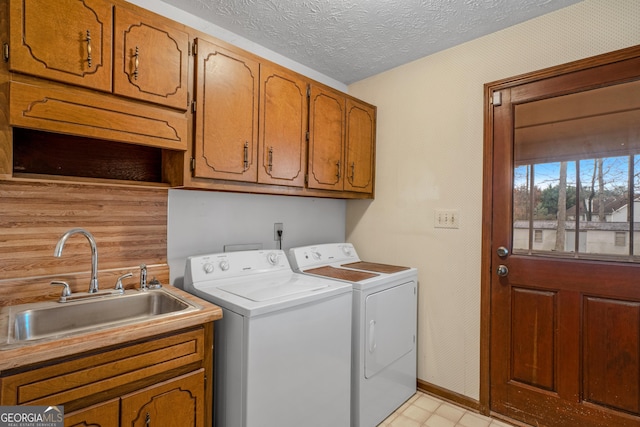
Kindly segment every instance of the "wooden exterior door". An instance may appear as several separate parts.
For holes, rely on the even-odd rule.
[[[197,177],[249,182],[257,182],[258,120],[259,79],[260,66],[257,61],[219,47],[202,39],[197,39],[195,136],[194,145],[195,169],[193,175]]]
[[[485,169],[484,254],[485,279],[490,295],[484,299],[490,315],[489,335],[488,392],[490,411],[534,425],[557,426],[640,426],[640,155],[640,48],[634,48],[487,85],[486,96],[494,101],[488,110]]]
[[[46,7],[42,7],[42,2],[37,0],[12,0],[10,4],[11,34],[10,70],[81,86],[111,92],[112,3],[101,0],[89,0],[80,2],[75,0],[61,0],[48,3]]]
[[[261,70],[259,145],[260,160],[258,174],[258,182],[268,184],[303,187],[306,173],[306,140],[308,113],[307,90],[307,82],[300,77],[281,67],[263,64]]]

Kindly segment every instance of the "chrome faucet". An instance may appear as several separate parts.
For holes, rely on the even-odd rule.
[[[88,293],[97,293],[99,289],[97,276],[98,266],[98,256],[96,243],[92,234],[81,228],[76,228],[68,231],[62,235],[58,242],[54,251],[54,257],[61,257],[63,248],[67,239],[74,234],[83,234],[87,239],[91,247],[91,279]]]

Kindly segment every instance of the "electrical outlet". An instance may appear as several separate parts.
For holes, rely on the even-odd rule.
[[[281,236],[278,235],[278,232],[280,232],[280,234],[283,234],[283,223],[274,223],[274,240],[277,241],[281,240]]]
[[[459,211],[456,209],[438,209],[435,211],[434,226],[436,228],[444,228],[457,229],[459,228],[460,218]]]

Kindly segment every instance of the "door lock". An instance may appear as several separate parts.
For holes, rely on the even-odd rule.
[[[505,265],[499,265],[496,272],[498,276],[503,277],[507,276],[509,271],[507,266]]]
[[[498,256],[501,257],[506,257],[509,253],[509,249],[503,246],[500,246],[496,251]]]

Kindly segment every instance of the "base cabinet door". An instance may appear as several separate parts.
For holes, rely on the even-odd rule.
[[[121,397],[121,427],[149,427],[153,426],[170,427],[199,427],[204,426],[204,369],[193,372]]]
[[[64,423],[65,427],[119,427],[119,413],[120,399],[113,399],[108,401],[70,413],[65,415]]]

